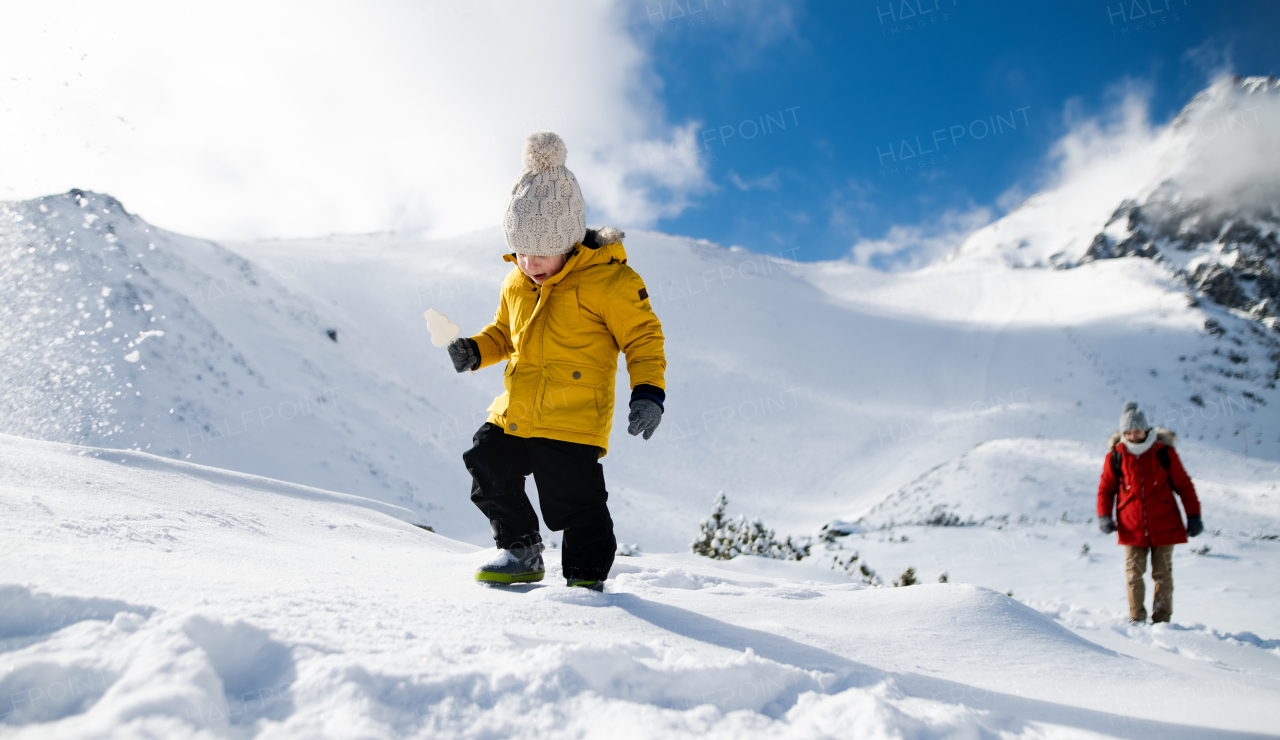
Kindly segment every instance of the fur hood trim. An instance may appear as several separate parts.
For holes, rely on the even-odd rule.
[[[625,233],[618,229],[611,227],[602,227],[597,229],[587,228],[586,234],[581,243],[585,246],[591,249],[596,249],[616,243],[621,243],[625,237]]]
[[[1155,435],[1156,441],[1170,447],[1174,447],[1177,439],[1176,435],[1173,431],[1159,427],[1155,427],[1152,431]],[[1108,441],[1108,452],[1113,451],[1121,440],[1122,436],[1120,432],[1113,432]]]

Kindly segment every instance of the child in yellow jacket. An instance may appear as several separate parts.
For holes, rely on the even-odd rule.
[[[513,251],[502,259],[516,264],[505,279],[495,320],[474,337],[456,339],[448,348],[456,371],[476,370],[506,360],[503,391],[488,408],[489,416],[462,458],[473,478],[471,499],[490,520],[499,555],[476,571],[475,580],[503,584],[539,581],[545,576],[538,519],[524,490],[525,476],[534,475],[543,517],[551,531],[563,531],[562,566],[568,585],[602,590],[617,548],[600,459],[606,454],[612,424],[618,351],[625,353],[631,389],[627,432],[649,439],[660,423],[665,401],[664,337],[641,277],[628,266],[620,230],[585,228],[585,204],[575,177],[565,166],[567,151],[562,139],[550,131],[531,133],[525,143],[524,168],[513,189],[503,223],[507,244]]]

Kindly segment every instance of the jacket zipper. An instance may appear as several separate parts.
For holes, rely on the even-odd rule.
[[[1144,489],[1142,486],[1142,470],[1140,462],[1140,457],[1135,456],[1135,467],[1138,472],[1138,482],[1139,486],[1138,491],[1143,514],[1144,534],[1149,546],[1151,546],[1151,540],[1149,532],[1148,511],[1146,505],[1146,497],[1141,495]]]

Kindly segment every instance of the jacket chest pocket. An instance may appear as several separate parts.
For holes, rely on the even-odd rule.
[[[578,295],[578,289],[576,285],[568,288],[563,288],[557,292],[553,309],[553,313],[558,322],[569,328],[577,328],[580,318]]]
[[[535,310],[538,298],[538,291],[519,289],[513,292],[510,307],[510,325],[513,337],[524,332]]]

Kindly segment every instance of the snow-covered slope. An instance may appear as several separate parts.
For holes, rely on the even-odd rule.
[[[1097,530],[1094,502],[1103,459],[1089,444],[1067,440],[1025,438],[994,440],[977,446],[928,471],[851,519],[829,522],[813,554],[818,560],[847,562],[853,553],[887,585],[910,566],[922,582],[933,582],[945,575],[951,582],[974,583],[1005,591],[1074,625],[1092,629],[1124,618],[1124,550]],[[1174,551],[1175,618],[1180,630],[1280,635],[1280,613],[1273,606],[1272,572],[1280,552],[1280,467],[1273,461],[1249,459],[1197,443],[1178,442],[1180,455],[1193,477],[1209,531]]]
[[[1089,521],[1095,516],[1095,497],[1103,462],[1090,446],[1073,440],[1006,439],[983,443],[924,474],[888,498],[871,507],[858,521],[865,526],[931,523],[935,526],[953,526],[983,522],[1014,523],[1020,519],[1045,523]],[[1211,512],[1215,530],[1247,538],[1280,536],[1280,496],[1276,496],[1280,475],[1275,462],[1243,458],[1199,445],[1180,445],[1183,464],[1197,473],[1194,480],[1201,504]]]
[[[0,317],[7,329],[0,337],[0,384],[4,388],[0,430],[31,437],[132,449],[366,495],[405,505],[428,517],[441,493],[429,471],[446,467],[435,449],[416,444],[411,419],[434,409],[430,399],[364,354],[358,337],[326,334],[341,321],[330,301],[309,301],[290,292],[270,271],[212,242],[172,234],[150,226],[109,196],[76,191],[0,208]]]
[[[375,502],[132,452],[82,448],[0,435],[0,698],[0,732],[14,738],[157,737],[1111,737],[1263,737],[1273,733],[1278,647],[1251,635],[1226,635],[1202,628],[1122,627],[1096,614],[1068,610],[1049,617],[1001,594],[968,584],[873,590],[808,564],[740,559],[720,566],[692,556],[621,558],[605,595],[566,589],[555,579],[523,589],[489,589],[470,582],[470,571],[488,553],[406,524],[407,511]]]
[[[1188,442],[1280,459],[1280,426],[1257,323],[1208,303],[1193,307],[1176,277],[1150,259],[1099,260],[1068,271],[1014,269],[999,261],[972,257],[893,277],[844,263],[800,263],[662,234],[632,232],[626,240],[631,264],[644,276],[667,335],[669,402],[659,435],[647,442],[617,432],[605,465],[621,539],[654,550],[683,550],[718,489],[727,491],[732,512],[759,516],[783,532],[803,534],[836,517],[849,519],[934,467],[984,441],[1031,436],[1081,441],[1100,459],[1123,400],[1134,399]],[[71,194],[6,206],[1,307],[14,330],[0,338],[5,431],[26,436],[145,450],[181,459],[338,490],[406,506],[442,533],[482,545],[489,529],[468,501],[469,481],[459,459],[502,381],[496,370],[458,376],[429,338],[422,311],[436,307],[472,334],[490,320],[505,270],[497,230],[443,243],[375,235],[220,246],[159,231],[101,196]]]
[[[1264,411],[1277,397],[1251,370],[1266,359],[1251,348],[1255,324],[1210,305],[1192,307],[1174,276],[1147,260],[1105,260],[1069,272],[1018,270],[993,262],[957,261],[906,276],[888,276],[842,263],[800,264],[666,235],[633,231],[627,238],[629,261],[645,278],[667,336],[669,401],[660,433],[648,443],[617,433],[605,462],[623,539],[666,550],[682,548],[717,490],[726,490],[733,505],[785,530],[804,532],[835,515],[850,515],[974,444],[997,438],[1042,436],[1086,441],[1100,460],[1123,399],[1136,399],[1190,441],[1240,450],[1239,430],[1246,429],[1251,454],[1280,458],[1280,422]],[[497,295],[492,285],[505,273],[498,232],[483,232],[466,242],[426,243],[367,236],[232,246],[269,264],[297,263],[305,255],[320,265],[290,282],[291,289],[316,301],[332,300],[343,313],[343,332],[360,340],[381,367],[421,372],[422,391],[440,410],[418,418],[419,438],[456,461],[501,383],[497,371],[457,376],[427,339],[421,311],[434,306],[473,333],[490,320]],[[442,475],[455,475],[453,504],[470,517],[465,470],[453,463]],[[1230,353],[1249,353],[1250,363],[1233,363]],[[1204,331],[1209,320],[1224,336]]]

